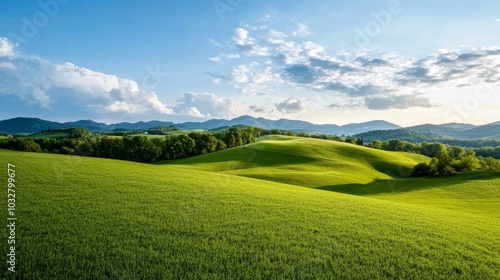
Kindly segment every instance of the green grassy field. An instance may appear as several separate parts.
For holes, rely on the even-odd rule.
[[[201,278],[222,279],[384,279],[500,279],[500,218],[497,213],[500,200],[500,182],[497,174],[478,172],[450,178],[434,179],[406,179],[406,168],[426,158],[411,154],[385,152],[329,141],[284,137],[266,137],[256,144],[165,164],[152,165],[110,160],[58,155],[25,153],[0,150],[0,157],[6,172],[0,172],[0,179],[7,185],[7,162],[16,165],[17,216],[19,220],[16,245],[18,260],[17,274],[12,276],[3,260],[0,278],[47,279],[185,279]],[[8,249],[5,241],[1,251],[5,257]],[[7,239],[7,231],[2,231],[2,241]],[[2,206],[6,208],[6,193]],[[6,222],[6,210],[1,218]]]
[[[160,162],[156,164],[167,164],[191,169],[230,174],[307,187],[399,202],[417,204],[472,213],[478,213],[500,218],[500,177],[498,173],[486,172],[475,172],[449,178],[410,178],[411,168],[418,163],[428,161],[427,157],[408,153],[383,151],[332,141],[282,136],[266,136],[257,143],[247,146],[216,153],[174,161]]]
[[[342,185],[329,187],[328,190],[392,201],[397,202],[424,205],[428,207],[455,210],[457,211],[490,216],[500,220],[500,173],[479,171],[448,178],[410,178],[398,179],[391,181],[378,181],[365,185]]]

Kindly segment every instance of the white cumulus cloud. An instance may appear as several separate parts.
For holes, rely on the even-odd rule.
[[[1,37],[0,38],[0,56],[13,56],[14,54],[14,44],[10,42],[7,38]]]
[[[237,48],[244,52],[246,54],[252,56],[267,56],[269,53],[267,47],[257,44],[255,39],[249,35],[249,31],[243,28],[237,28],[235,31],[235,36],[233,37],[233,41]]]
[[[172,109],[178,114],[202,118],[211,118],[215,117],[230,118],[235,116],[235,109],[233,108],[233,104],[231,100],[220,97],[212,93],[185,93],[183,97],[177,101],[180,103]]]
[[[58,111],[65,112],[69,115],[77,113],[66,108],[78,110],[80,114],[87,117],[122,113],[143,115],[154,115],[158,116],[175,113],[160,101],[156,93],[144,90],[133,80],[125,79],[91,70],[71,63],[56,64],[36,56],[29,56],[16,53],[13,44],[3,38],[0,41],[0,96],[14,100],[19,100],[34,108],[41,108],[51,111]]]

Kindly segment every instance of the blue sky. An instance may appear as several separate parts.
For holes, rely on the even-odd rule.
[[[105,122],[136,121],[140,120],[201,121],[212,118],[231,118],[246,114],[258,117],[300,119],[318,123],[334,123],[341,124],[381,119],[404,125],[456,122],[483,124],[500,120],[498,109],[500,102],[500,4],[496,1],[407,1],[401,0],[365,1],[268,1],[228,0],[204,1],[104,1],[53,0],[27,1],[7,0],[0,2],[0,119],[28,116],[61,121],[92,119]]]

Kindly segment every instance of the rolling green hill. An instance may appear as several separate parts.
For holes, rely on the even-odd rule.
[[[174,161],[160,162],[156,164],[171,164],[189,169],[236,175],[313,188],[406,203],[420,204],[448,209],[457,209],[464,212],[483,214],[500,218],[500,177],[498,173],[476,172],[448,178],[410,178],[412,167],[418,163],[429,161],[427,157],[411,153],[382,151],[340,142],[283,136],[265,136],[257,143],[216,153]]]
[[[395,177],[406,177],[411,174],[411,170],[417,163],[429,161],[427,157],[420,155],[408,153],[382,151],[340,142],[314,139],[283,136],[266,136],[260,138],[259,142],[249,145],[216,153],[174,161],[160,162],[156,164],[172,164],[186,168],[237,175],[308,187],[320,188],[332,185],[345,184],[365,184],[379,180],[389,180]]]
[[[269,137],[256,144],[161,165],[151,165],[111,160],[58,155],[0,151],[3,167],[10,163],[16,165],[16,214],[18,218],[16,250],[18,264],[16,276],[7,271],[7,264],[3,260],[0,272],[0,279],[134,279],[186,279],[201,278],[224,279],[291,279],[378,279],[385,278],[420,279],[500,279],[500,217],[492,214],[500,201],[500,184],[495,173],[471,173],[462,178],[428,179],[408,179],[398,173],[399,161],[405,167],[426,158],[411,154],[385,152],[334,142],[284,137]],[[383,190],[386,182],[394,182],[393,191]],[[0,251],[5,257],[9,250],[5,241]],[[1,172],[0,180],[7,182],[7,172]],[[468,211],[466,199],[476,210]],[[6,240],[7,231],[2,231],[1,239]],[[2,208],[7,209],[6,199],[2,199]],[[2,211],[2,220],[6,221],[6,211]],[[351,192],[356,195],[339,193],[335,191]],[[286,184],[269,180],[290,181]],[[306,186],[308,176],[313,183]],[[320,189],[338,187],[327,191]]]

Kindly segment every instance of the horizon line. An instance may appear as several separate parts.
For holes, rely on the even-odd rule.
[[[122,123],[128,123],[133,124],[142,122],[146,123],[151,122],[170,122],[174,124],[197,123],[204,123],[210,121],[216,120],[225,121],[232,121],[239,118],[246,117],[250,117],[254,119],[262,119],[270,121],[278,121],[282,120],[293,121],[307,122],[313,125],[333,125],[341,127],[343,126],[352,125],[364,124],[372,122],[386,122],[386,123],[398,126],[401,128],[406,128],[425,125],[438,125],[459,124],[463,124],[477,126],[483,126],[492,125],[498,123],[499,121],[495,122],[480,124],[462,123],[456,122],[436,124],[434,123],[422,123],[415,125],[408,126],[404,126],[391,122],[384,120],[378,119],[370,120],[362,122],[355,122],[342,124],[330,123],[326,123],[320,124],[304,120],[298,119],[292,119],[284,118],[274,119],[261,117],[257,117],[246,114],[247,115],[242,115],[232,118],[228,119],[224,118],[214,118],[197,121],[190,121],[176,122],[169,120],[160,120],[156,119],[150,120],[130,121],[112,122],[111,123],[98,121],[92,119],[80,119],[71,121],[67,121],[51,120],[40,117],[29,117],[21,116],[13,117],[5,119],[1,119],[0,121],[5,121],[22,118],[29,119],[37,119],[45,121],[63,123],[61,124],[82,121],[90,121],[102,124],[109,125],[114,125]]]

